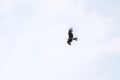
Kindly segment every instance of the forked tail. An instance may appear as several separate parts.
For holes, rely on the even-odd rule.
[[[77,41],[79,39],[77,37],[72,39],[75,40]]]

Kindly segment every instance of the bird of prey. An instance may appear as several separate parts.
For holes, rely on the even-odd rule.
[[[77,41],[77,36],[75,39],[73,36],[73,32],[72,34],[73,30],[71,27],[68,32],[68,35],[69,37],[67,41],[68,44],[71,45],[71,43],[73,40]]]

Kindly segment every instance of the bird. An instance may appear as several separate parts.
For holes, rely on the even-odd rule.
[[[69,37],[67,41],[68,44],[71,45],[71,43],[73,40],[77,41],[78,40],[77,36],[75,39],[73,36],[73,32],[72,34],[73,30],[72,28],[69,28],[68,33],[68,37]]]

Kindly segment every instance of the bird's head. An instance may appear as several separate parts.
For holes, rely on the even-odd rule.
[[[71,28],[70,27],[69,32],[72,32],[74,30]]]

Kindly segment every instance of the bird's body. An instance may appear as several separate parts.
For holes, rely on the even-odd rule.
[[[70,45],[72,44],[70,43],[74,40],[78,41],[77,40],[77,38],[73,38],[73,32],[72,34],[73,30],[71,27],[68,32],[68,36],[69,36],[67,43]]]

